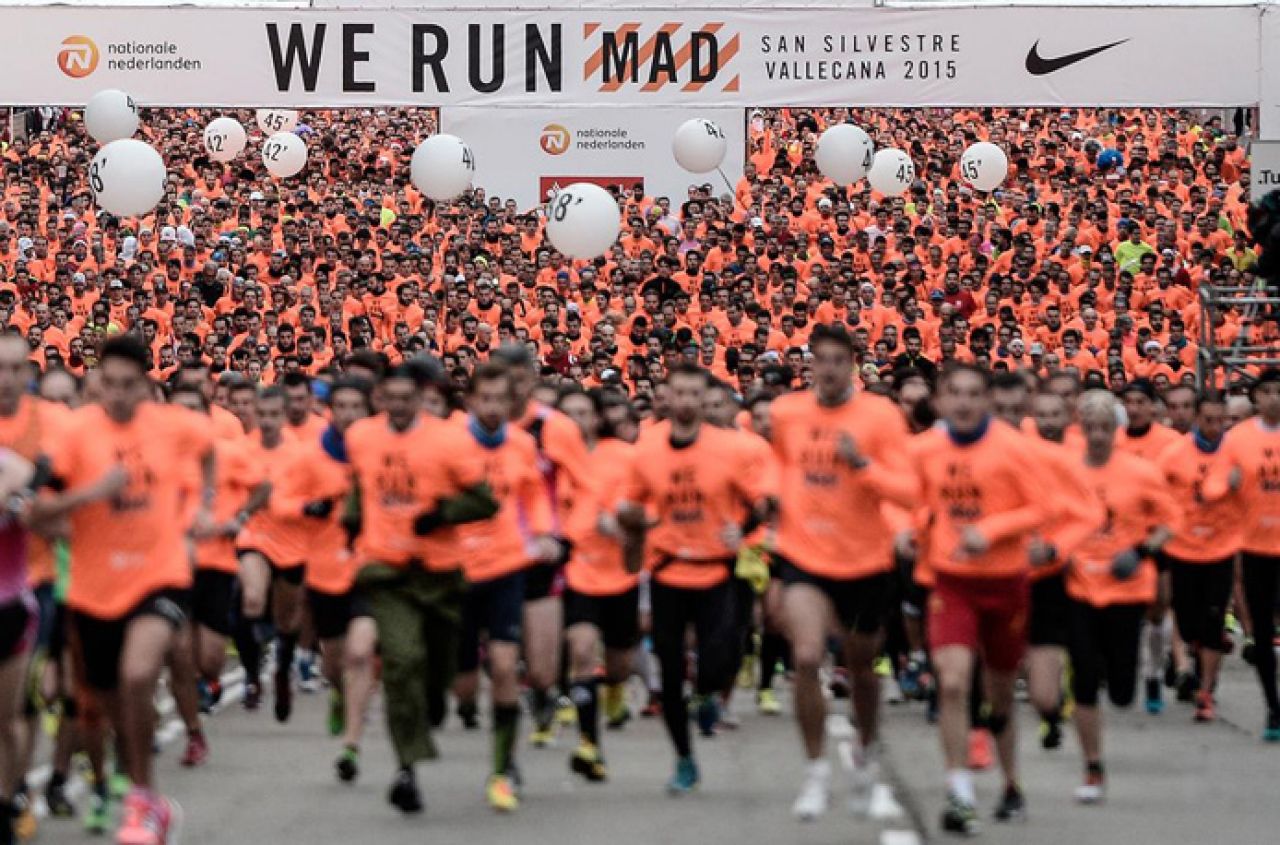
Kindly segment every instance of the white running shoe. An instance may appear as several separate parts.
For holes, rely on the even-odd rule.
[[[853,768],[851,774],[851,793],[849,801],[849,809],[855,816],[864,817],[870,814],[876,784],[880,781],[881,772],[878,746],[862,747],[860,743],[855,743],[853,754]]]
[[[812,821],[823,815],[828,808],[830,791],[831,765],[826,759],[809,762],[803,786],[793,805],[792,812],[799,821]]]
[[[1090,779],[1075,789],[1075,799],[1079,804],[1091,805],[1102,804],[1105,800],[1105,781]]]

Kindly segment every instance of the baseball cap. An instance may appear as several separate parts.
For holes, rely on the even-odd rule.
[[[124,284],[122,280],[116,279],[109,282],[108,287],[110,289],[120,289],[124,288]]]

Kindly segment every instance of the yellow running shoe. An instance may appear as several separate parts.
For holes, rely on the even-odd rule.
[[[596,745],[584,739],[580,743],[570,759],[570,769],[575,773],[580,775],[590,782],[604,782],[607,778],[607,770],[601,753]]]
[[[770,689],[766,689],[758,692],[757,697],[757,706],[758,712],[762,715],[779,715],[782,711],[781,705],[774,691]]]
[[[544,728],[535,726],[529,736],[529,741],[532,746],[536,748],[546,748],[554,745],[556,738],[554,723]]]
[[[501,812],[512,812],[519,808],[519,800],[513,783],[510,777],[504,774],[493,774],[488,780],[486,790],[488,804],[495,810]]]
[[[609,728],[614,729],[622,728],[631,717],[626,694],[626,684],[621,683],[605,685],[603,698],[606,721]]]
[[[887,656],[881,655],[874,661],[873,670],[877,676],[884,678],[892,676],[892,664]]]
[[[562,696],[558,702],[554,717],[556,723],[564,727],[573,727],[577,725],[578,714],[576,708],[570,699]]]

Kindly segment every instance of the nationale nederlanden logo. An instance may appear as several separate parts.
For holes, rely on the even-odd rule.
[[[541,133],[539,143],[542,150],[550,155],[556,156],[561,155],[568,151],[571,138],[570,133],[563,125],[553,123],[545,126]]]
[[[61,71],[69,77],[77,79],[85,77],[93,73],[99,62],[99,49],[93,40],[87,36],[79,35],[72,35],[62,41],[62,46],[57,55],[57,64]]]

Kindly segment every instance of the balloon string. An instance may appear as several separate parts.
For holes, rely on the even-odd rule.
[[[734,197],[735,203],[737,202],[736,193],[735,189],[730,183],[722,167],[717,167],[716,170],[722,178],[730,195]]]

